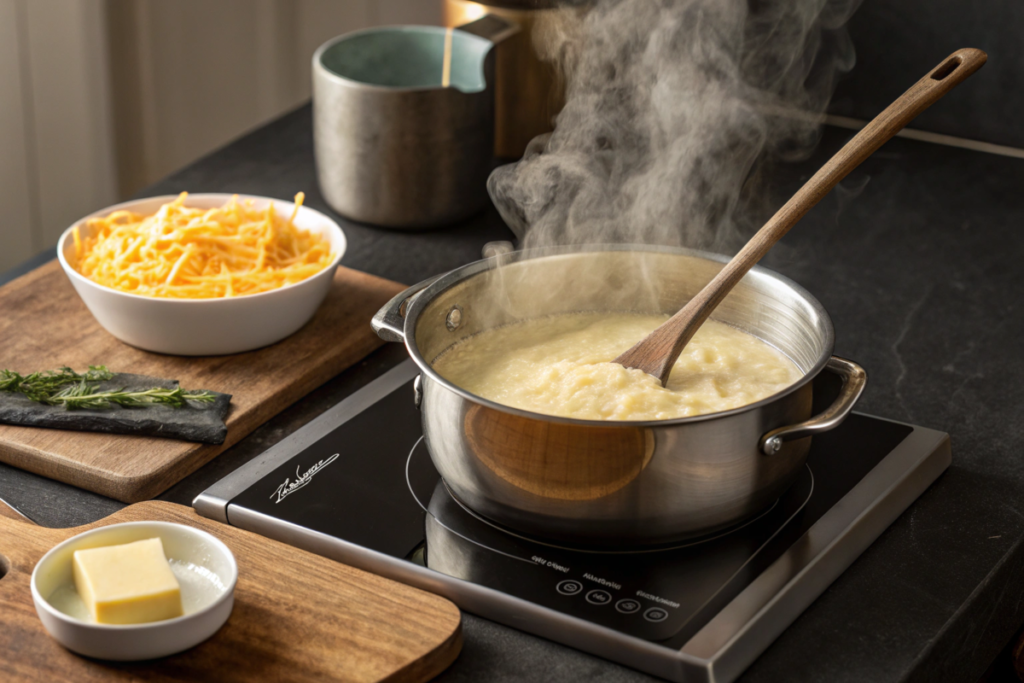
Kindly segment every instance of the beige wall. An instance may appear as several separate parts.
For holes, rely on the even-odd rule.
[[[109,204],[117,199],[113,149],[109,72],[106,64],[105,0],[0,0],[0,216],[0,268],[9,267],[56,242],[62,230],[84,213]]]
[[[32,213],[33,203],[30,198],[28,158],[25,130],[26,116],[22,82],[23,76],[20,68],[19,7],[15,0],[0,0],[0,210],[4,216],[0,227],[0,268],[13,264],[42,248],[41,238],[37,241]]]
[[[370,25],[402,23],[441,23],[441,0],[0,0],[0,215],[0,271],[54,244],[61,231],[78,217],[107,206],[305,101],[310,93],[309,61],[315,48],[333,36]]]
[[[115,119],[126,132],[118,138],[119,185],[122,193],[130,193],[306,100],[310,94],[310,58],[317,47],[333,36],[367,26],[390,23],[441,23],[439,0],[149,0],[114,0],[110,6],[111,35],[127,38],[111,42],[116,99]]]

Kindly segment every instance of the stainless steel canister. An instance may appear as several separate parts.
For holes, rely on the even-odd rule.
[[[607,546],[666,543],[711,533],[759,514],[787,489],[804,465],[812,435],[835,427],[848,415],[865,386],[866,374],[857,364],[831,356],[835,333],[826,311],[805,289],[763,268],[753,268],[716,310],[715,318],[753,334],[784,352],[803,372],[803,378],[788,389],[752,404],[720,413],[660,421],[612,422],[561,418],[517,410],[471,394],[436,373],[431,362],[452,345],[479,332],[529,318],[581,311],[675,312],[721,269],[726,257],[679,249],[617,246],[577,252],[521,254],[473,263],[402,293],[376,315],[373,325],[383,339],[403,342],[421,371],[419,386],[424,431],[431,458],[456,499],[490,520],[528,534],[566,542]],[[839,374],[844,386],[827,411],[812,417],[812,380],[823,371]]]
[[[425,26],[401,26],[373,28],[343,35],[321,46],[313,56],[314,146],[319,183],[326,201],[339,213],[354,220],[393,228],[422,228],[457,221],[483,208],[487,202],[486,181],[492,162],[494,116],[493,45],[519,29],[496,17],[488,16],[459,29]]]

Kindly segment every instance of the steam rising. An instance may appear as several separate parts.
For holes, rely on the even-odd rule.
[[[521,238],[521,247],[619,242],[678,245],[723,251],[736,247],[738,239],[766,217],[759,185],[766,162],[805,158],[817,142],[821,119],[839,73],[853,67],[854,53],[843,26],[861,0],[596,0],[588,11],[565,8],[553,12],[538,28],[534,38],[541,56],[557,64],[567,78],[566,106],[557,118],[554,133],[534,139],[521,162],[496,169],[487,186],[504,219]]]

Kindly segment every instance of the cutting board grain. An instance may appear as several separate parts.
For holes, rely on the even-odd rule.
[[[445,599],[302,551],[239,529],[203,519],[184,506],[155,501],[132,505],[92,525],[73,529],[48,529],[0,516],[0,566],[9,568],[0,581],[0,678],[7,683],[63,681],[295,681],[425,681],[439,674],[457,658],[462,646],[461,617],[458,608]],[[84,530],[114,523],[141,520],[171,521],[200,528],[220,538],[234,553],[240,568],[233,613],[227,623],[210,640],[178,655],[140,663],[107,663],[74,655],[48,636],[34,610],[29,581],[34,565],[50,547]]]
[[[233,395],[225,444],[214,446],[147,437],[114,435],[0,425],[0,461],[129,503],[154,497],[253,431],[252,430],[380,345],[369,324],[373,314],[403,286],[354,270],[339,268],[326,300],[312,320],[297,333],[279,343],[259,350],[230,356],[191,358],[150,353],[123,344],[101,328],[80,300],[56,260],[0,288],[0,367],[27,372],[67,365],[79,370],[91,364],[105,364],[112,370],[180,380],[183,388],[216,390]]]

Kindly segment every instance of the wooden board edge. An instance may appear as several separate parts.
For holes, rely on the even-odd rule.
[[[0,500],[0,516],[8,519],[24,523],[30,523],[30,521],[25,518],[13,508],[8,506],[4,501]],[[0,560],[0,576],[4,574],[4,569],[2,565],[2,560]]]
[[[464,644],[463,626],[460,612],[458,621],[450,636],[440,645],[428,654],[414,661],[382,680],[382,683],[399,683],[429,681],[434,679],[450,667],[460,655]]]
[[[120,477],[112,480],[108,472],[97,472],[76,462],[67,460],[44,451],[30,450],[24,447],[12,448],[0,445],[0,463],[49,479],[105,496],[126,504],[138,503],[152,499],[213,459],[228,448],[220,446],[210,446],[210,453],[189,462],[191,469],[176,480],[165,476],[149,481],[151,474]],[[75,433],[72,429],[67,431],[71,434]]]

